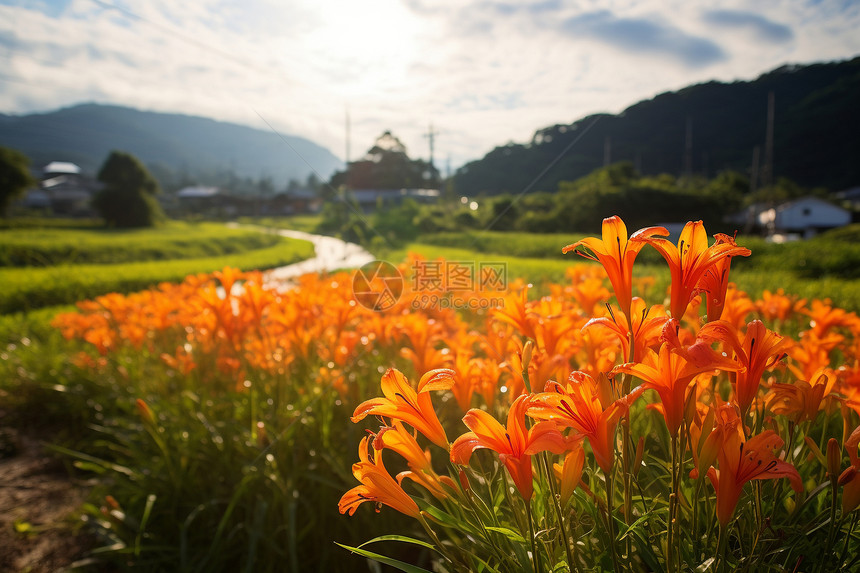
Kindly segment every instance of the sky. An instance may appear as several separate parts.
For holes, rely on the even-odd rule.
[[[570,123],[593,113],[618,113],[638,101],[700,82],[750,80],[781,65],[850,59],[860,53],[860,0],[712,0],[706,3],[677,0],[221,0],[0,0],[0,112],[10,114],[48,111],[85,102],[117,104],[146,110],[199,115],[307,138],[329,149],[340,158],[359,159],[385,129],[401,139],[411,157],[428,159],[431,125],[434,135],[435,163],[444,173],[509,142],[527,143],[538,128]]]

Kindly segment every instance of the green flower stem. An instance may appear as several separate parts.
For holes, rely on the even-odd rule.
[[[525,499],[526,503],[526,510],[529,528],[529,533],[532,551],[532,560],[534,571],[536,573],[541,573],[542,569],[540,556],[536,547],[536,538],[533,518],[529,501]]]
[[[453,557],[439,539],[435,532],[427,522],[423,515],[419,513],[418,519],[425,531],[434,543],[439,549],[442,554],[456,569],[458,566],[459,560],[454,559]]]
[[[614,569],[615,573],[620,573],[621,569],[619,564],[616,545],[616,537],[613,513],[613,485],[611,472],[605,472],[605,483],[607,511],[606,513],[607,519],[607,527],[610,539],[610,546]]]
[[[671,490],[669,500],[667,530],[667,540],[666,563],[668,573],[673,573],[675,569],[675,525],[677,505],[678,500],[677,493],[678,484],[677,475],[677,433],[672,435],[671,440]]]
[[[692,501],[692,521],[691,530],[693,541],[693,549],[696,560],[700,559],[700,538],[698,530],[698,519],[699,497],[703,478],[700,474],[696,480],[694,493]]]
[[[727,527],[720,524],[718,539],[718,544],[716,556],[716,561],[715,572],[718,573],[725,568],[725,556],[728,534]]]
[[[845,537],[845,541],[843,547],[840,557],[839,564],[841,565],[845,560],[848,554],[849,542],[851,539],[853,532],[858,520],[858,512],[853,512],[853,516],[847,533]]]
[[[549,487],[554,506],[556,511],[560,532],[564,541],[564,546],[566,554],[568,566],[579,573],[579,568],[576,554],[577,550],[575,543],[572,539],[568,539],[568,535],[565,527],[564,518],[559,495],[556,491],[555,483],[547,453],[543,452],[541,456],[542,465]]]

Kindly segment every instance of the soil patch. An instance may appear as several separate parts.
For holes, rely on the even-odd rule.
[[[36,437],[19,434],[9,428],[0,428],[0,513],[0,571],[34,573],[63,571],[82,558],[85,552],[93,547],[93,540],[80,532],[79,510],[86,496],[86,487],[72,481],[62,463],[46,453],[42,443]]]

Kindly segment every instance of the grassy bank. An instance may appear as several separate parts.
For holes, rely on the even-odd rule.
[[[178,282],[192,274],[211,272],[229,266],[247,270],[271,268],[290,264],[314,256],[312,244],[250,229],[236,229],[213,223],[193,224],[172,222],[165,226],[152,229],[114,230],[56,225],[46,228],[17,227],[0,231],[0,314],[27,312],[37,309],[66,304],[112,292],[128,293],[164,282]]]
[[[172,222],[159,228],[122,230],[99,228],[67,228],[59,227],[37,228],[13,228],[0,230],[0,267],[46,267],[65,264],[117,264],[121,263],[214,257],[236,254],[272,247],[280,243],[280,237],[248,229],[230,228],[214,223],[193,224],[178,222]]]

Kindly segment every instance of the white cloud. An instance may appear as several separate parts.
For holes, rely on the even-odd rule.
[[[392,130],[416,157],[429,154],[425,134],[431,121],[439,132],[436,145],[437,164],[443,167],[449,154],[455,167],[511,140],[524,141],[539,127],[573,121],[594,112],[618,112],[639,100],[701,81],[750,79],[781,64],[850,58],[860,52],[860,5],[851,2],[782,0],[764,4],[733,0],[713,1],[706,10],[681,0],[539,1],[375,0],[369,3],[346,0],[253,0],[204,0],[181,3],[164,0],[136,3],[125,0],[77,0],[42,5],[0,0],[0,111],[18,113],[46,110],[87,100],[158,110],[194,114],[267,128],[261,116],[278,130],[307,137],[343,156],[346,109],[352,118],[351,156],[357,157],[386,129]]]

